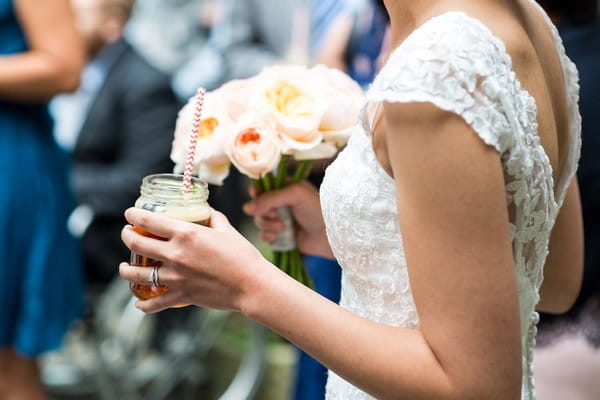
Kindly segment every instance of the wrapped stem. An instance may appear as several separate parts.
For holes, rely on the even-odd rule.
[[[284,206],[277,210],[279,218],[284,224],[284,228],[275,241],[270,245],[273,252],[273,263],[283,271],[294,279],[307,286],[314,289],[314,284],[307,272],[303,264],[302,257],[296,246],[294,231],[294,222],[289,207]],[[312,160],[303,160],[298,162],[296,169],[291,180],[288,179],[288,168],[291,158],[289,155],[283,155],[276,171],[270,172],[264,175],[259,179],[254,182],[260,192],[262,193],[282,188],[291,183],[297,183],[307,178],[310,173],[312,166]]]
[[[284,228],[279,234],[276,240],[271,244],[271,248],[275,251],[286,252],[295,248],[296,247],[294,229],[294,222],[289,207],[283,206],[277,209],[279,219],[283,222]]]

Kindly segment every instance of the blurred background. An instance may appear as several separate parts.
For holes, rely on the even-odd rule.
[[[93,400],[134,399],[315,400],[323,397],[327,370],[281,338],[238,314],[189,307],[146,316],[134,308],[127,283],[117,278],[118,262],[129,259],[129,253],[120,240],[124,210],[135,203],[143,176],[173,170],[169,154],[178,111],[201,85],[211,91],[229,80],[250,77],[268,65],[280,63],[324,64],[343,70],[366,89],[381,66],[387,47],[387,16],[380,0],[137,0],[71,0],[77,30],[85,42],[85,61],[78,89],[53,96],[48,106],[54,122],[53,135],[68,163],[68,179],[75,203],[68,219],[68,231],[78,240],[83,278],[84,310],[62,338],[62,348],[38,355],[41,382],[53,398]],[[583,150],[579,175],[586,230],[586,265],[583,291],[574,309],[565,316],[542,316],[536,362],[539,399],[591,400],[600,398],[600,253],[600,220],[597,213],[600,208],[600,77],[600,32],[597,0],[539,0],[559,27],[567,52],[580,69],[583,124]],[[226,214],[234,225],[267,253],[266,246],[258,240],[253,224],[241,214],[241,206],[246,199],[248,182],[240,175],[232,174],[222,187],[210,187],[210,204]],[[335,301],[339,299],[339,266],[329,260],[305,259],[318,291]],[[317,165],[309,179],[319,185],[325,165]]]

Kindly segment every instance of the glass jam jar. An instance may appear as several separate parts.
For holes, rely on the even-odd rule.
[[[160,213],[172,218],[208,226],[210,221],[211,210],[207,201],[209,192],[207,184],[197,178],[192,178],[190,190],[184,193],[182,187],[183,175],[173,174],[154,174],[144,177],[140,190],[140,196],[135,203],[135,207],[153,212]],[[164,285],[156,286],[152,284],[142,284],[130,283],[130,289],[137,298],[144,300],[158,296],[168,291],[168,286]],[[161,268],[162,262],[143,255],[131,252],[130,264],[136,266]],[[134,226],[133,229],[140,234],[162,240],[166,240]]]

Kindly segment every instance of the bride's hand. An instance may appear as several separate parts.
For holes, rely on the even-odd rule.
[[[260,277],[264,276],[269,266],[276,269],[263,258],[257,249],[232,227],[222,213],[213,211],[211,218],[211,226],[207,227],[166,217],[162,215],[130,207],[124,215],[129,223],[165,240],[140,235],[133,230],[131,226],[126,226],[122,232],[122,239],[126,246],[135,252],[162,261],[164,265],[159,268],[159,284],[169,285],[169,290],[163,295],[137,303],[138,308],[146,312],[155,312],[180,304],[190,304],[239,311],[243,309],[243,303],[254,284]],[[122,262],[119,273],[124,279],[141,284],[148,284],[151,268],[131,266]]]
[[[254,220],[260,231],[260,238],[269,243],[273,242],[284,228],[284,224],[278,217],[277,209],[282,206],[289,206],[295,223],[295,237],[299,250],[303,253],[329,258],[334,258],[327,239],[320,203],[318,190],[312,185],[306,181],[301,182],[284,188],[263,193],[258,196],[251,190],[252,200],[244,205],[244,211],[249,215],[254,216]]]

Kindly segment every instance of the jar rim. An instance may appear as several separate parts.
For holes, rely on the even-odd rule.
[[[183,178],[183,174],[165,173],[150,174],[143,178],[141,188],[141,193],[147,195],[158,194],[154,192],[160,192],[160,197],[166,199],[172,200],[181,199],[185,194],[182,189]],[[200,198],[205,200],[208,196],[208,184],[197,177],[192,177],[191,182],[191,187],[187,194],[196,199]]]

